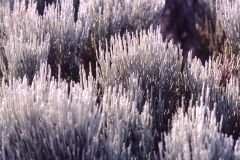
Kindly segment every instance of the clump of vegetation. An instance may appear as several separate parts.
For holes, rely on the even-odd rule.
[[[196,159],[203,158],[240,159],[239,148],[239,102],[239,25],[238,2],[223,0],[213,1],[202,0],[186,3],[176,0],[149,0],[119,1],[96,0],[52,1],[47,0],[25,1],[14,0],[10,1],[0,0],[0,65],[2,82],[0,88],[0,159],[154,159]]]

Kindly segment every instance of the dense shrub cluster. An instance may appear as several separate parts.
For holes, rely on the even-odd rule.
[[[238,15],[240,8],[239,10],[240,5],[239,1],[235,0],[230,2],[226,0],[219,0],[217,4],[217,15],[221,25],[222,25],[228,36],[230,43],[232,46],[233,54],[238,54],[240,50],[239,45],[239,41],[240,37],[239,34],[240,28],[239,30],[240,24],[239,20],[240,16],[239,13]]]
[[[12,12],[5,2],[6,7],[4,8],[2,22],[4,36],[6,40],[5,55],[8,62],[8,66],[4,65],[1,65],[4,77],[7,78],[6,75],[10,74],[15,77],[23,77],[25,73],[31,82],[36,70],[38,70],[40,62],[48,59],[51,66],[57,68],[58,64],[62,69],[64,65],[71,69],[77,66],[75,58],[77,47],[81,50],[85,44],[88,36],[89,27],[88,20],[87,6],[83,6],[84,10],[78,13],[79,20],[74,23],[74,13],[72,4],[67,1],[62,1],[61,4],[66,7],[60,7],[60,4],[52,5],[45,8],[45,13],[42,18],[36,11],[36,3],[31,2],[27,5],[23,2],[15,1],[13,10]],[[21,56],[18,58],[15,56]],[[34,55],[38,56],[33,57]]]
[[[0,89],[0,159],[170,159],[240,159],[239,81],[238,69],[239,63],[238,49],[239,39],[239,14],[234,12],[238,9],[239,1],[214,1],[200,0],[199,4],[206,7],[204,11],[208,17],[201,22],[200,16],[196,14],[196,24],[216,21],[216,29],[223,29],[227,36],[225,45],[221,46],[225,55],[210,59],[204,64],[196,57],[192,60],[191,51],[183,70],[182,66],[182,51],[177,44],[172,44],[177,41],[164,42],[161,34],[160,18],[164,5],[164,0],[118,0],[110,1],[106,0],[58,1],[51,1],[43,8],[42,3],[47,1],[10,1],[0,0],[0,66],[2,79]],[[95,56],[96,61],[86,69],[86,64],[91,56]],[[213,42],[218,39],[212,33],[209,42]],[[217,32],[209,30],[199,34]],[[229,58],[229,51],[234,56]],[[202,10],[195,13],[200,14]]]

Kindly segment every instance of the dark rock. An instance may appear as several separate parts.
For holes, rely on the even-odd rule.
[[[73,1],[74,11],[74,21],[76,22],[78,18],[78,13],[80,2],[79,0],[75,0]]]
[[[164,8],[162,13],[154,25],[160,24],[161,28],[161,32],[163,37],[163,40],[168,42],[172,39],[174,44],[180,45],[181,50],[182,48],[183,61],[182,70],[187,60],[189,51],[192,51],[192,58],[196,57],[200,59],[203,65],[205,64],[205,61],[209,60],[209,57],[216,57],[223,54],[223,47],[226,37],[224,32],[218,24],[216,17],[216,12],[215,8],[210,8],[209,4],[207,4],[202,0],[166,0]],[[192,94],[188,94],[188,91],[184,91],[185,98],[190,100]],[[187,102],[185,106],[188,106]],[[212,2],[214,7],[214,2]]]
[[[215,11],[210,9],[210,7],[201,0],[166,0],[164,8],[159,20],[155,23],[160,24],[161,28],[161,32],[163,36],[163,40],[168,42],[172,39],[174,44],[179,44],[183,52],[183,64],[186,63],[189,51],[192,51],[192,58],[196,57],[202,60],[203,65],[208,58],[209,60],[209,56],[214,56],[214,54],[222,53],[222,45],[224,44],[225,36],[224,31],[217,27],[216,20]]]
[[[55,5],[58,1],[60,4],[60,0],[36,0],[37,4],[37,10],[39,15],[43,15],[45,7],[45,6],[52,5],[54,3]]]
[[[161,16],[161,32],[163,36],[163,39],[169,42],[172,38],[175,44],[180,44],[180,46],[183,50],[183,61],[186,62],[188,53],[191,49],[192,51],[193,58],[195,56],[196,48],[196,38],[195,17],[195,9],[197,2],[197,0],[166,0],[165,5],[163,12]]]

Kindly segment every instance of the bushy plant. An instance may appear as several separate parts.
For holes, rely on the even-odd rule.
[[[59,64],[64,75],[60,76],[67,79],[72,76],[74,70],[78,70],[78,59],[77,55],[82,51],[87,41],[89,32],[91,25],[90,20],[91,18],[88,12],[89,10],[88,5],[83,3],[81,6],[82,9],[78,11],[78,19],[75,23],[74,18],[74,10],[72,1],[61,1],[61,4],[57,3],[56,6],[54,4],[49,6],[45,8],[45,11],[43,17],[43,26],[45,33],[49,32],[51,36],[50,41],[50,53],[48,59],[48,63],[51,65],[54,76],[57,77],[58,66]]]
[[[26,77],[19,79],[11,79],[11,83],[8,85],[2,82],[1,91],[1,106],[2,110],[1,115],[5,119],[1,119],[1,127],[3,128],[1,138],[6,140],[1,141],[1,159],[8,159],[77,159],[81,158],[92,159],[96,158],[111,159],[121,159],[127,157],[144,158],[151,150],[153,139],[151,135],[151,120],[149,104],[145,103],[142,114],[137,110],[138,98],[136,95],[139,91],[137,80],[134,75],[128,79],[133,87],[127,91],[123,89],[119,89],[110,87],[106,88],[106,92],[103,97],[103,103],[99,106],[96,105],[97,93],[96,81],[90,75],[87,82],[82,78],[81,84],[71,84],[70,94],[68,91],[68,83],[59,79],[57,83],[51,76],[51,71],[47,69],[46,64],[41,64],[40,70],[35,76],[31,86],[28,85]]]
[[[66,68],[68,69],[75,68],[77,64],[76,59],[76,55],[77,49],[81,50],[85,44],[88,36],[89,28],[90,24],[88,23],[87,6],[83,7],[84,9],[78,12],[79,21],[74,22],[74,15],[72,3],[65,1],[61,1],[61,3],[64,7],[60,8],[60,4],[49,5],[45,10],[43,17],[36,12],[36,3],[30,1],[26,7],[25,1],[21,2],[15,0],[13,12],[11,12],[9,7],[7,7],[2,8],[4,15],[2,23],[4,36],[6,43],[5,55],[11,66],[7,66],[3,63],[1,63],[2,72],[4,72],[4,75],[9,74],[15,77],[19,76],[22,78],[24,74],[28,73],[28,77],[33,77],[34,71],[29,76],[28,70],[21,68],[21,65],[25,66],[32,63],[32,66],[37,65],[37,67],[42,60],[48,60],[52,68],[52,70],[56,72],[59,64],[62,69]],[[38,41],[38,43],[44,42],[47,44],[35,44],[35,46],[31,46],[31,50],[39,50],[38,47],[41,47],[46,50],[39,53],[31,52],[26,48],[30,47],[28,43],[34,43],[30,41]],[[22,46],[14,46],[23,49],[19,49],[18,53],[13,50],[10,50],[10,46],[16,43]],[[39,57],[35,63],[33,58],[26,58],[33,56],[33,54],[43,54],[46,56]],[[10,59],[16,56],[20,56],[19,58],[15,58],[15,63]],[[19,41],[17,37],[23,37]],[[20,69],[22,73],[19,72]]]
[[[182,52],[177,45],[173,45],[172,41],[163,43],[161,31],[160,18],[164,5],[164,1],[146,0],[125,1],[121,0],[108,1],[104,0],[96,1],[77,0],[71,1],[63,0],[46,5],[40,14],[38,7],[46,0],[38,1],[12,1],[8,3],[4,0],[0,2],[0,48],[1,57],[0,64],[3,75],[0,87],[0,159],[169,159],[239,159],[239,129],[240,125],[239,114],[239,77],[238,73],[239,59],[238,54],[230,60],[226,56],[211,58],[203,65],[200,60],[191,58],[191,51],[185,65],[182,65]],[[229,11],[224,7],[237,2],[213,1],[202,0],[198,2],[203,7],[196,12],[196,27],[200,24],[199,35],[207,33],[209,39],[209,48],[217,40],[216,29],[225,29],[233,50],[223,45],[224,52],[237,53],[237,36],[233,31],[238,32],[236,18],[229,24],[224,24],[230,17],[239,16]],[[87,72],[85,66],[81,65],[89,62],[87,57],[83,63],[81,58],[87,55],[94,56],[95,68],[89,67]],[[78,77],[76,82],[71,81],[73,76]],[[213,25],[214,29],[205,30]],[[201,20],[201,15],[208,16]],[[211,25],[201,23],[208,23],[209,19]]]
[[[209,62],[205,64],[205,66],[201,65],[199,60],[195,59],[191,62],[191,59],[188,59],[188,63],[186,67],[184,79],[186,84],[189,88],[192,94],[192,98],[196,101],[196,105],[200,105],[201,99],[201,95],[205,94],[209,94],[208,103],[207,105],[212,109],[216,103],[216,117],[218,122],[220,121],[220,117],[223,116],[222,129],[223,133],[225,133],[229,135],[233,135],[233,139],[238,139],[239,134],[238,130],[239,126],[239,120],[238,116],[239,112],[239,83],[239,76],[236,77],[236,67],[239,66],[238,62],[239,61],[235,59],[229,60],[225,54],[225,58],[218,57],[216,61],[209,60]],[[209,86],[209,89],[206,88],[205,85]]]
[[[234,55],[238,55],[239,51],[240,51],[239,44],[239,40],[240,23],[239,21],[240,15],[238,14],[240,9],[239,10],[240,5],[239,1],[233,0],[234,1],[222,0],[218,0],[216,8],[217,8],[217,17],[224,30],[226,31],[229,42],[228,42],[231,47],[232,51]]]
[[[30,4],[26,12],[25,2],[20,3],[19,1],[15,1],[13,12],[11,12],[10,8],[6,6],[2,6],[2,10],[4,10],[4,14],[2,23],[4,36],[3,38],[4,44],[4,52],[1,56],[1,70],[5,79],[9,79],[8,75],[22,78],[26,73],[29,83],[32,79],[35,73],[39,68],[41,60],[42,61],[48,60],[47,59],[49,51],[49,44],[50,38],[49,34],[45,34],[42,29],[41,25],[42,23],[40,18],[35,11],[35,4]],[[3,61],[7,58],[7,64]]]
[[[66,159],[70,158],[77,159],[81,157],[86,157],[88,159],[96,154],[85,155],[88,151],[93,150],[97,151],[98,145],[98,141],[101,125],[101,114],[97,108],[96,103],[96,86],[93,81],[91,86],[84,86],[84,91],[82,86],[78,84],[71,84],[75,86],[68,95],[68,84],[64,81],[59,80],[57,83],[51,76],[51,71],[47,69],[46,64],[42,64],[39,71],[36,75],[30,87],[27,83],[27,79],[25,76],[22,81],[21,79],[11,79],[9,85],[2,83],[1,89],[2,91],[1,100],[2,104],[1,107],[5,113],[6,118],[2,119],[5,123],[1,125],[8,131],[2,133],[2,138],[7,140],[2,142],[1,158],[4,159]]]
[[[208,99],[210,100],[209,93],[201,95],[200,105],[192,106],[192,100],[186,114],[183,106],[174,117],[173,119],[171,132],[164,135],[165,143],[165,150],[162,142],[159,143],[159,147],[160,159],[235,159],[234,152],[232,149],[234,145],[233,140],[231,136],[229,137],[221,133],[222,121],[217,122],[216,117],[216,103],[213,110],[211,112],[210,109]],[[207,87],[207,90],[211,89]]]

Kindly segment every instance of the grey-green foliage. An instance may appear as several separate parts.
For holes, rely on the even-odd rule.
[[[87,82],[83,71],[81,82],[70,88],[70,93],[67,92],[67,84],[59,79],[56,83],[50,77],[50,71],[46,72],[46,66],[40,69],[40,73],[36,75],[31,86],[27,85],[26,77],[21,80],[10,79],[10,87],[2,83],[2,108],[12,105],[11,110],[7,110],[7,114],[12,116],[13,121],[10,120],[6,122],[10,126],[5,133],[10,135],[10,139],[6,138],[6,152],[7,158],[27,158],[36,156],[40,158],[67,158],[71,157],[75,159],[80,156],[91,159],[97,156],[104,159],[121,159],[124,157],[142,159],[147,157],[153,148],[152,124],[151,105],[152,101],[151,92],[147,92],[146,99],[140,112],[138,105],[142,103],[144,86],[141,83],[148,85],[152,85],[156,82],[156,88],[160,90],[166,86],[175,84],[171,76],[176,78],[180,68],[180,62],[175,63],[178,57],[177,48],[170,45],[166,48],[158,33],[159,29],[152,33],[151,30],[147,33],[142,30],[140,37],[140,45],[137,37],[129,40],[128,48],[130,59],[126,52],[122,55],[116,50],[121,48],[121,43],[116,43],[112,44],[114,47],[112,56],[115,56],[113,68],[108,72],[104,71],[98,75],[96,81],[89,77]],[[104,87],[104,92],[100,106],[95,105],[97,93],[97,81],[101,83]],[[111,84],[108,83],[104,73],[112,75]],[[111,62],[103,59],[101,61],[101,67],[106,66]],[[118,76],[114,74],[117,66],[123,69]],[[159,103],[158,108],[164,108],[163,103]],[[148,66],[151,62],[155,62],[157,64]],[[118,77],[123,76],[123,82]],[[23,95],[27,99],[20,99]],[[135,48],[136,52],[131,53]],[[158,64],[161,68],[157,67]]]
[[[31,81],[35,73],[39,68],[40,62],[46,60],[48,56],[50,45],[49,40],[50,42],[50,35],[44,33],[41,27],[42,23],[41,19],[35,11],[35,4],[30,4],[26,12],[26,7],[24,2],[21,3],[17,0],[14,5],[14,10],[11,12],[9,7],[1,6],[1,9],[4,9],[3,23],[4,29],[4,54],[1,55],[1,70],[5,79],[9,79],[9,75],[16,77],[23,77],[26,73],[29,81]],[[4,59],[7,59],[7,63],[8,64],[4,63]]]
[[[11,9],[13,9],[14,1],[16,0],[0,0],[0,5],[2,6],[6,4],[7,3],[9,3]]]
[[[1,62],[1,68],[9,83],[5,84],[3,79],[0,89],[0,159],[145,159],[150,158],[153,151],[156,126],[164,125],[163,118],[167,113],[172,116],[173,112],[168,108],[169,98],[175,98],[178,91],[182,57],[177,47],[163,42],[161,36],[159,27],[155,31],[151,28],[147,31],[141,30],[142,26],[148,28],[162,9],[163,1],[147,1],[143,0],[135,1],[81,1],[78,16],[78,21],[74,23],[73,4],[63,0],[60,5],[49,5],[42,18],[35,12],[36,4],[30,1],[27,11],[24,4],[16,1],[12,14],[9,7],[0,6],[0,28],[5,37],[4,41],[5,55],[9,64]],[[173,118],[170,132],[165,134],[159,145],[159,155],[154,158],[167,159],[209,159],[213,158],[234,159],[239,159],[239,141],[234,145],[232,137],[228,137],[221,132],[232,134],[235,123],[239,123],[239,119],[235,119],[239,111],[239,78],[232,76],[226,83],[226,88],[220,88],[221,77],[223,73],[221,68],[228,68],[228,63],[224,60],[222,67],[218,61],[211,60],[203,66],[199,61],[189,59],[185,69],[184,80],[185,85],[190,89],[192,96],[187,112],[183,106]],[[40,61],[45,60],[50,50],[64,63],[74,64],[75,52],[76,47],[83,48],[90,29],[102,39],[109,33],[111,35],[119,32],[126,22],[134,26],[134,30],[141,29],[133,34],[128,32],[122,37],[118,34],[112,36],[109,44],[109,51],[100,48],[98,61],[100,66],[97,70],[97,76],[95,80],[90,74],[87,79],[85,72],[81,70],[79,84],[70,83],[70,90],[67,83],[59,78],[56,82],[50,75],[51,71]],[[99,95],[98,84],[102,87],[103,93]],[[32,84],[28,86],[29,76],[33,79]],[[99,96],[101,100],[99,104],[95,104]]]
[[[101,41],[102,45],[106,50],[105,37],[109,41],[111,36],[115,36],[113,35],[120,33],[118,32],[124,33],[126,30],[135,32],[136,30],[143,29],[148,29],[155,19],[158,19],[160,14],[163,9],[164,5],[164,0],[156,1],[158,0],[136,0],[132,1],[128,0],[114,0],[110,1],[106,0],[94,0],[88,1],[84,0],[82,3],[86,1],[89,6],[89,11],[91,24],[91,30],[92,34],[94,34],[97,39]],[[81,0],[80,5],[81,7]]]
[[[60,79],[56,82],[50,76],[51,72],[47,69],[46,64],[42,64],[39,71],[36,75],[31,86],[27,85],[27,78],[19,79],[11,79],[9,85],[6,85],[3,80],[1,87],[1,93],[0,128],[2,128],[1,141],[1,159],[28,159],[37,157],[39,159],[65,159],[69,158],[76,159],[80,157],[87,159],[120,159],[129,158],[144,159],[148,157],[153,146],[152,127],[151,104],[152,99],[150,97],[144,104],[142,113],[138,109],[138,102],[142,97],[138,74],[131,74],[127,81],[129,85],[128,89],[124,89],[123,83],[115,83],[114,86],[105,87],[103,98],[99,106],[96,105],[97,91],[97,81],[90,75],[87,82],[85,72],[82,70],[82,78],[80,84],[71,84],[70,94],[68,91],[68,84]],[[210,92],[211,88],[203,85],[199,103],[194,107],[192,99],[186,114],[183,106],[174,117],[170,133],[164,135],[164,139],[165,145],[159,143],[159,159],[173,159],[177,158],[184,159],[194,158],[194,159],[214,157],[226,159],[237,159],[239,145],[238,141],[233,147],[233,139],[221,133],[221,128],[223,125],[225,110],[219,123],[216,117],[217,116],[217,102],[214,106],[214,110],[210,111]],[[230,82],[228,88],[237,88]],[[236,90],[232,90],[228,93],[240,93]],[[162,104],[158,107],[164,107]],[[235,150],[231,150],[234,146]]]
[[[129,158],[144,159],[149,154],[152,149],[153,143],[153,138],[151,135],[152,118],[150,114],[150,105],[146,102],[141,113],[138,110],[138,104],[139,98],[137,95],[140,89],[138,85],[138,77],[133,74],[129,79],[129,81],[132,86],[129,90],[125,90],[122,86],[122,84],[119,85],[119,87],[106,87],[102,102],[104,117],[105,115],[104,122],[106,125],[105,129],[103,130],[103,134],[107,136],[103,140],[105,141],[104,156],[108,159],[123,159],[127,157]]]
[[[236,129],[236,124],[238,124],[240,123],[240,119],[238,118],[239,110],[239,106],[240,102],[239,99],[240,95],[239,86],[239,78],[237,78],[233,76],[231,76],[231,77],[228,81],[226,88],[222,88],[221,90],[218,90],[217,94],[215,94],[217,105],[217,118],[219,119],[220,116],[223,116],[223,127],[222,129],[224,133],[233,134],[235,139],[239,137],[239,134]]]
[[[194,100],[196,101],[196,105],[201,105],[202,99],[201,95],[205,94],[205,93],[209,94],[209,98],[207,104],[210,108],[214,108],[213,107],[216,102],[216,117],[219,123],[221,115],[223,116],[222,129],[223,132],[229,134],[233,134],[234,129],[234,125],[240,122],[238,118],[236,118],[238,114],[239,106],[239,77],[234,76],[233,64],[239,66],[239,64],[233,61],[235,59],[229,60],[225,57],[221,63],[220,58],[215,61],[210,59],[209,58],[209,62],[206,63],[204,67],[199,60],[194,59],[193,61],[189,58],[185,70],[185,74],[184,76],[185,84],[189,87]],[[225,83],[227,86],[221,86],[221,83]],[[208,90],[203,86],[207,86],[209,88]]]
[[[125,24],[126,22],[134,28],[134,30],[139,29],[147,29],[152,23],[157,14],[161,12],[163,8],[164,2],[163,0],[158,1],[154,0],[149,1],[143,0],[128,1],[120,0],[109,1],[107,0],[93,0],[88,2],[88,3],[91,7],[91,18],[93,25],[93,32],[97,32],[101,37],[105,33],[111,32],[108,34],[113,35],[119,32]]]
[[[5,55],[0,56],[2,59],[7,58],[9,66],[2,62],[1,63],[2,72],[6,79],[8,78],[8,74],[15,77],[21,76],[22,78],[25,73],[29,77],[33,77],[35,70],[30,73],[24,66],[31,64],[33,68],[39,69],[39,65],[42,60],[47,60],[48,57],[52,64],[60,65],[68,63],[70,67],[77,64],[75,61],[77,48],[82,49],[87,39],[90,25],[88,22],[87,6],[82,6],[81,10],[78,14],[79,19],[75,24],[74,19],[74,15],[72,3],[68,1],[61,1],[61,10],[59,4],[54,5],[50,5],[45,10],[43,17],[39,16],[36,10],[36,4],[32,1],[29,2],[27,8],[24,2],[15,1],[12,13],[9,6],[1,6],[1,13],[3,13],[1,25],[4,35],[4,41]],[[39,54],[38,59],[34,58],[34,54]],[[36,45],[29,45],[33,43]]]
[[[156,1],[154,0],[150,2],[145,0],[141,0],[132,2],[126,1],[80,1],[78,13],[78,20],[74,23],[74,16],[73,1],[64,1],[64,0],[58,3],[46,6],[42,17],[37,14],[36,9],[37,7],[35,1],[29,1],[26,6],[25,1],[21,1],[15,0],[12,13],[8,3],[0,2],[3,4],[0,8],[1,15],[0,18],[0,28],[2,36],[4,35],[4,40],[11,44],[10,37],[14,36],[18,37],[23,36],[26,42],[33,36],[36,36],[36,38],[40,43],[46,39],[45,36],[50,33],[49,53],[50,52],[48,61],[52,64],[59,65],[66,65],[70,68],[73,68],[77,65],[76,60],[76,56],[77,52],[81,52],[88,38],[89,31],[104,42],[104,38],[108,38],[109,36],[119,32],[124,28],[126,23],[130,24],[133,31],[134,30],[145,28],[149,28],[150,24],[154,21],[162,10],[163,6],[163,1]],[[15,72],[20,69],[18,64],[13,65],[16,71],[9,71],[6,74],[7,68],[5,63],[0,63],[3,69],[4,75],[9,74],[16,77],[20,75]],[[15,53],[5,53],[11,55]],[[38,45],[34,48],[37,49]],[[21,59],[20,61],[26,61]],[[23,77],[22,73],[20,77]],[[39,64],[40,60],[37,62]],[[136,6],[138,6],[136,10]]]
[[[237,139],[234,149],[235,160],[236,159],[240,159],[240,140],[238,137],[238,141]]]
[[[75,84],[68,95],[68,86],[66,82],[62,82],[60,79],[56,83],[50,76],[51,72],[47,69],[46,64],[42,64],[39,73],[37,73],[33,81],[32,86],[28,86],[26,77],[17,80],[11,79],[9,86],[3,83],[1,87],[2,92],[1,101],[2,114],[1,117],[5,115],[6,118],[0,120],[6,124],[1,123],[5,128],[6,132],[2,132],[1,138],[6,139],[5,144],[1,146],[1,159],[11,159],[15,158],[20,159],[28,159],[32,158],[43,159],[57,159],[57,157],[61,159],[68,159],[66,158],[78,159],[90,150],[94,153],[87,156],[94,156],[98,146],[98,138],[101,126],[101,114],[95,105],[96,97],[96,83],[92,82],[91,86],[83,88],[80,84]]]
[[[163,118],[166,120],[169,115],[177,109],[177,98],[179,91],[179,82],[182,57],[180,56],[181,52],[178,53],[178,48],[169,43],[167,49],[167,44],[162,41],[162,39],[159,28],[153,31],[151,27],[148,31],[142,30],[137,35],[126,33],[125,38],[121,39],[119,35],[111,38],[110,44],[111,52],[105,52],[100,49],[99,57],[98,61],[101,69],[98,69],[99,73],[99,83],[104,88],[110,86],[116,86],[116,84],[122,84],[123,89],[128,90],[132,88],[131,84],[128,80],[133,74],[137,75],[138,84],[141,90],[136,95],[138,98],[138,110],[141,111],[143,105],[149,97],[150,100],[151,112],[153,117],[154,129],[156,133],[167,129],[167,121],[163,122]],[[165,108],[164,106],[169,106]]]
[[[6,44],[4,49],[7,60],[7,66],[4,62],[4,57],[2,57],[1,62],[1,70],[3,71],[3,75],[6,79],[10,74],[10,76],[19,77],[23,78],[24,75],[27,75],[28,81],[31,82],[37,70],[39,70],[40,64],[40,62],[46,60],[48,56],[49,50],[49,46],[50,36],[46,35],[44,40],[40,41],[39,40],[35,34],[32,34],[29,39],[30,40],[25,40],[23,34],[20,34],[20,37],[12,36],[9,39]]]
[[[209,58],[209,61],[205,63],[205,66],[203,66],[200,60],[196,58],[193,61],[190,57],[192,56],[188,56],[188,61],[185,67],[184,74],[184,82],[189,88],[193,97],[195,100],[199,100],[200,94],[201,96],[202,90],[204,85],[208,85],[209,88],[211,88],[211,91],[210,91],[212,94],[212,91],[217,89],[220,85],[221,75],[220,68],[219,65],[221,64]]]
[[[200,105],[192,106],[192,100],[190,101],[190,105],[186,114],[183,106],[173,118],[172,127],[170,133],[164,135],[165,145],[166,149],[163,149],[163,144],[161,141],[159,144],[160,159],[185,159],[183,160],[192,159],[238,159],[232,149],[234,145],[233,140],[231,136],[229,137],[221,132],[221,128],[223,119],[219,122],[217,122],[216,115],[216,103],[214,106],[213,110],[210,110],[210,106],[208,105],[210,97],[209,92],[201,94],[201,98]],[[211,90],[208,86],[206,90]],[[236,144],[237,149],[239,144]]]
[[[50,54],[49,58],[51,63],[61,64],[59,65],[69,64],[70,68],[76,65],[76,57],[77,47],[81,51],[83,47],[84,47],[88,37],[90,26],[90,19],[88,12],[89,8],[88,8],[87,4],[81,4],[81,8],[79,9],[78,16],[78,20],[74,23],[74,10],[72,1],[65,0],[61,1],[61,7],[59,3],[55,5],[49,5],[49,7],[45,7],[45,11],[43,16],[43,20],[42,26],[45,33],[49,33],[51,35],[50,42],[51,47],[50,50]]]
[[[96,105],[97,91],[97,83],[90,74],[88,78],[88,82],[83,78],[80,84],[71,84],[71,90],[68,94],[68,84],[60,79],[56,82],[50,76],[51,71],[47,69],[46,64],[41,64],[40,71],[35,76],[31,86],[28,85],[26,76],[22,80],[11,79],[9,86],[2,82],[1,91],[1,112],[0,127],[2,128],[1,141],[1,152],[0,154],[2,159],[28,159],[32,158],[43,159],[77,159],[81,158],[88,159],[121,159],[127,157],[144,158],[151,151],[152,147],[153,139],[151,135],[151,129],[152,123],[148,103],[144,104],[144,109],[141,114],[137,109],[137,104],[138,98],[133,95],[139,90],[138,85],[134,75],[129,79],[134,87],[127,91],[109,87],[103,97],[103,103],[99,106]],[[126,146],[130,128],[134,136],[134,140],[131,139],[127,151]]]
[[[240,38],[240,21],[239,23],[240,16],[239,11],[240,13],[240,4],[238,0],[228,1],[230,0],[217,0],[217,18],[226,33],[227,37],[229,40],[232,48],[233,54],[237,55],[239,53],[240,49],[240,42],[239,44]]]
[[[163,90],[165,89],[170,91],[172,88],[176,87],[180,72],[181,68],[181,60],[182,58],[178,52],[178,48],[169,43],[167,49],[167,45],[162,40],[159,27],[156,31],[153,31],[151,27],[148,31],[142,30],[140,31],[139,35],[130,35],[130,33],[126,33],[126,39],[116,36],[111,38],[110,45],[111,51],[105,53],[100,49],[99,57],[98,61],[100,65],[100,77],[99,79],[100,83],[103,87],[112,86],[116,83],[122,83],[124,88],[129,89],[128,79],[133,72],[139,76],[139,85],[146,88],[153,86],[159,89]]]

